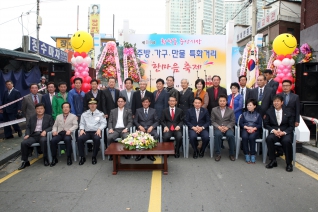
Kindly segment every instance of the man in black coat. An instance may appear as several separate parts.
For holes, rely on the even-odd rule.
[[[35,143],[40,143],[40,146],[43,153],[44,165],[44,166],[48,166],[49,162],[47,156],[47,133],[52,130],[52,125],[53,127],[54,122],[53,118],[49,115],[45,114],[45,106],[43,103],[39,103],[35,105],[36,115],[32,116],[27,124],[24,139],[21,143],[22,165],[18,168],[19,170],[23,169],[28,166],[30,166],[30,162],[28,160],[29,149],[32,144]]]
[[[215,107],[219,106],[218,101],[219,96],[222,95],[226,95],[227,97],[227,92],[226,88],[221,87],[220,84],[221,79],[220,76],[214,75],[212,78],[212,82],[213,86],[207,89],[207,91],[209,98],[209,102],[207,108],[209,112],[210,115],[212,110]]]
[[[44,94],[42,97],[41,101],[45,106],[45,114],[51,115],[51,117],[53,113],[52,108],[52,102],[53,98],[56,94],[55,92],[56,88],[55,87],[54,82],[48,82],[47,87],[47,89],[48,93]]]
[[[96,79],[92,79],[90,83],[91,85],[91,90],[85,94],[84,98],[83,105],[84,112],[88,110],[89,109],[88,104],[89,101],[93,98],[97,100],[97,109],[105,114],[106,114],[107,111],[105,107],[107,106],[104,104],[103,103],[103,94],[101,90],[98,90],[98,82]]]
[[[243,108],[246,112],[247,111],[246,107],[246,103],[248,99],[247,99],[250,93],[251,89],[246,87],[247,81],[247,77],[245,75],[241,75],[239,78],[240,89],[240,93],[243,97]]]
[[[117,101],[119,97],[120,93],[120,91],[119,90],[115,88],[116,83],[116,79],[112,77],[108,79],[108,87],[102,91],[103,93],[103,99],[102,101],[104,105],[103,107],[106,108],[106,113],[104,113],[106,118],[108,119],[111,110],[115,108],[117,108]]]
[[[272,104],[273,92],[272,88],[266,85],[266,79],[264,75],[260,75],[259,77],[258,75],[257,81],[258,87],[251,90],[249,94],[247,99],[256,99],[258,102],[256,109],[257,112],[260,113],[263,118],[266,112],[271,106]]]
[[[6,107],[1,110],[0,111],[3,115],[4,122],[6,122],[16,120],[18,111],[19,112],[21,112],[21,105],[22,101],[19,101]],[[12,86],[14,86],[12,81],[8,79],[5,83],[7,89],[8,90],[4,92],[2,102],[3,105],[11,102],[20,98],[21,98],[21,95],[19,91]],[[6,126],[5,128],[4,126],[5,139],[8,139],[13,138],[11,126]],[[21,137],[22,133],[20,128],[18,124],[13,124],[15,125],[12,125],[15,131],[16,132],[17,132],[19,137]]]
[[[176,142],[175,151],[175,158],[179,158],[180,156],[179,150],[182,144],[182,130],[183,124],[184,114],[182,109],[176,107],[177,101],[176,97],[170,95],[169,100],[169,107],[163,110],[160,122],[163,128],[163,142],[170,141],[170,137],[175,137]]]
[[[272,88],[273,92],[273,95],[277,95],[276,94],[279,84],[278,82],[273,80],[273,74],[272,70],[268,69],[267,69],[263,72],[266,78],[267,82],[267,86]]]
[[[269,168],[277,167],[277,163],[275,153],[275,143],[280,142],[283,148],[284,154],[285,152],[286,164],[287,164],[286,169],[287,172],[292,172],[293,170],[292,163],[293,159],[293,155],[292,146],[293,142],[294,120],[294,116],[286,109],[282,107],[284,103],[283,102],[283,97],[277,94],[273,99],[273,104],[274,106],[267,110],[266,114],[266,118],[264,120],[264,126],[268,131],[268,135],[266,139],[268,150],[269,155],[270,163],[266,165],[266,168],[271,169]]]
[[[289,80],[284,80],[282,83],[283,88],[283,92],[278,94],[279,95],[283,96],[284,100],[284,106],[288,109],[289,109],[292,114],[295,118],[295,127],[297,127],[299,126],[300,118],[300,104],[299,97],[298,95],[291,92],[291,90],[292,82]]]
[[[132,115],[135,116],[136,112],[136,110],[143,107],[142,105],[142,101],[141,100],[145,97],[149,97],[151,102],[150,106],[148,107],[153,108],[154,108],[154,97],[152,92],[146,90],[147,83],[145,80],[141,80],[139,83],[140,88],[138,91],[134,92],[133,97],[131,108],[132,110]]]
[[[182,79],[181,82],[181,86],[183,90],[179,92],[179,100],[178,105],[179,103],[179,108],[183,110],[184,114],[186,114],[188,109],[192,108],[193,106],[194,99],[194,95],[192,91],[188,86],[189,86],[189,81],[186,79]]]

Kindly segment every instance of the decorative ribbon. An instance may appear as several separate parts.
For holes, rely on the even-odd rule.
[[[11,125],[23,122],[27,121],[26,120],[26,118],[20,118],[22,119],[18,119],[11,121],[3,123],[0,124],[0,128],[6,127],[7,126],[11,126]]]
[[[99,70],[103,62],[106,55],[108,49],[108,45],[106,45],[103,50],[100,56],[98,63],[96,65],[96,72],[99,72]]]
[[[26,95],[16,100],[10,102],[6,104],[0,106],[0,109],[2,109],[17,102],[22,100],[25,96],[28,96]],[[37,91],[41,91],[47,88],[45,87],[42,88]]]
[[[267,65],[267,69],[273,69],[274,68],[273,72],[275,75],[276,71],[276,67],[273,67],[273,62],[274,62],[276,57],[276,53],[273,51],[271,56],[269,60]]]
[[[119,85],[119,90],[123,90],[124,89],[121,77],[121,73],[119,61],[118,51],[116,47],[116,45],[115,46],[114,50],[114,54],[116,65],[117,77],[118,87]],[[116,42],[110,41],[114,43]]]
[[[124,48],[123,53],[124,51],[124,55],[130,55],[134,54],[134,49],[132,48]]]

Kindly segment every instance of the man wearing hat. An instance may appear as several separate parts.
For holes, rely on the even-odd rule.
[[[84,145],[87,140],[92,139],[93,141],[93,149],[92,164],[94,165],[97,163],[96,156],[99,150],[101,135],[102,137],[102,132],[106,127],[107,122],[105,118],[104,117],[104,113],[96,109],[97,107],[97,101],[95,98],[91,98],[88,103],[89,110],[85,111],[81,116],[79,129],[78,146],[79,154],[80,158],[79,165],[83,165],[84,164],[86,160],[84,152]],[[102,154],[104,154],[103,151]]]
[[[45,76],[42,76],[40,80],[40,83],[38,83],[38,87],[39,89],[46,88],[40,91],[39,92],[39,93],[44,94],[48,93],[47,92],[47,89],[46,80]]]

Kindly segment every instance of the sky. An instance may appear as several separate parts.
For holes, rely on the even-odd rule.
[[[68,34],[74,34],[77,30],[77,6],[79,6],[79,30],[87,31],[88,25],[88,7],[92,4],[100,4],[100,33],[112,34],[113,30],[113,13],[115,16],[115,32],[114,30],[115,39],[118,34],[118,29],[122,29],[124,20],[129,20],[129,28],[135,30],[137,34],[165,33],[165,0],[89,0],[40,0],[40,15],[42,18],[42,24],[39,35],[40,40],[53,46],[56,44],[50,36],[68,36]],[[22,46],[22,35],[28,35],[36,38],[36,4],[37,0],[12,0],[6,1],[2,0],[0,7],[0,48],[4,48],[13,50]]]

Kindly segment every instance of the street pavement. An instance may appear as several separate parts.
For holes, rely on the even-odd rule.
[[[170,156],[168,160],[169,174],[161,176],[161,196],[160,189],[156,200],[159,205],[156,211],[187,211],[191,212],[202,211],[277,211],[281,212],[288,211],[318,211],[317,193],[318,187],[318,177],[315,179],[295,167],[292,173],[285,172],[285,163],[283,159],[278,158],[278,167],[268,170],[262,162],[261,156],[257,157],[257,164],[245,164],[242,153],[237,161],[233,162],[228,159],[227,150],[223,150],[221,162],[215,162],[207,153],[204,158],[192,159],[191,152],[188,159],[182,158],[176,159]],[[59,157],[59,163],[54,167],[44,167],[42,158],[30,166],[9,178],[0,184],[0,211],[21,211],[25,212],[32,211],[111,211],[134,211],[139,212],[148,211],[152,178],[152,171],[142,172],[119,171],[117,175],[112,175],[112,162],[107,160],[102,161],[100,153],[98,157],[98,162],[95,166],[91,164],[91,157],[89,153],[86,163],[80,167],[77,160],[72,166],[66,166],[66,155]],[[132,160],[121,159],[124,163],[152,163],[146,158],[139,162]],[[17,160],[4,169],[14,170],[20,165],[21,161]]]

